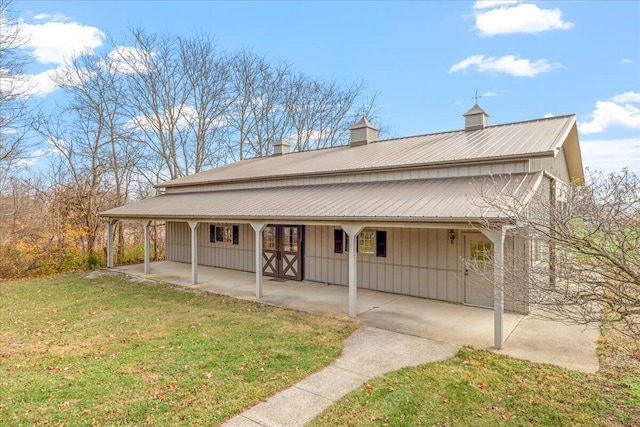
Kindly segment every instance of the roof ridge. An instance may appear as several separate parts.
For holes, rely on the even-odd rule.
[[[443,131],[428,133],[418,134],[372,141],[371,144],[377,144],[382,142],[386,142],[420,137],[440,135],[454,133],[469,132],[468,130],[462,129],[456,129],[454,130]],[[501,123],[493,125],[490,125],[483,129],[478,129],[481,130],[512,125],[521,124],[539,121],[544,121],[565,118],[577,115],[575,114],[566,114],[557,116],[523,120],[514,122]],[[329,147],[323,147],[311,150],[297,151],[288,153],[287,156],[303,153],[316,152],[326,150],[349,147],[348,143],[344,143],[346,144]],[[248,160],[253,160],[257,159],[270,158],[270,156],[258,156],[245,158],[241,161]]]
[[[539,121],[544,121],[558,119],[563,119],[568,117],[575,116],[575,114],[566,114],[557,116],[523,120],[514,122],[501,123],[493,125],[490,125],[485,128],[477,130],[484,130],[486,129],[512,125],[521,124]],[[398,140],[413,138],[436,135],[441,135],[445,134],[454,133],[469,132],[468,130],[462,129],[455,129],[457,130],[452,130],[429,133],[411,135],[375,141],[371,143],[377,143]]]

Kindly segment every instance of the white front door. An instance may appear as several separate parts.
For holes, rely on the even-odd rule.
[[[493,253],[493,246],[491,242],[487,237],[480,233],[464,233],[465,245],[465,264],[472,264],[464,266],[465,290],[465,303],[471,305],[485,307],[493,307],[493,269],[491,261]]]

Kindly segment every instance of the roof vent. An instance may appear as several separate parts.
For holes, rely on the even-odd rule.
[[[275,143],[274,142],[274,147],[273,156],[279,156],[290,153],[290,144],[285,141],[285,140],[281,140]]]
[[[349,146],[355,146],[366,145],[372,142],[377,140],[378,135],[378,131],[364,116],[362,119],[350,128],[350,135]]]
[[[487,127],[488,123],[488,119],[489,115],[476,103],[468,112],[463,115],[465,118],[465,130],[469,131],[474,130],[483,129]]]

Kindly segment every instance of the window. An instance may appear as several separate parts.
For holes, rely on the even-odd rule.
[[[484,241],[470,240],[470,255],[471,261],[483,263],[491,260],[491,242]]]
[[[365,230],[359,234],[358,245],[358,252],[365,254],[375,254],[375,242],[376,232],[374,231]]]
[[[343,253],[343,238],[345,235],[342,229],[334,229],[334,253],[339,253],[339,254]]]
[[[284,227],[284,246],[283,250],[287,252],[298,252],[298,227]]]
[[[238,245],[239,243],[239,226],[233,225],[216,226],[212,224],[210,227],[210,242],[233,243],[231,244]]]
[[[535,241],[534,239],[533,250],[534,260],[535,262],[539,262],[543,261],[543,242],[540,240],[536,239]]]
[[[386,231],[379,231],[365,230],[360,233],[358,237],[356,251],[365,254],[374,254],[378,257],[386,257],[387,251],[387,238]],[[349,235],[345,232],[339,229],[334,229],[334,253],[348,253],[350,242]]]
[[[272,226],[266,226],[263,232],[263,249],[275,251],[276,249],[276,227]]]

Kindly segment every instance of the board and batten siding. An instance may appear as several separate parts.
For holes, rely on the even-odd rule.
[[[225,242],[210,242],[209,228],[212,223],[203,222],[198,224],[198,264],[251,272],[255,272],[255,234],[251,226],[247,224],[235,224],[218,223],[214,225],[239,225],[238,245]],[[185,222],[166,222],[166,260],[191,263],[191,233],[189,225]]]
[[[555,157],[540,158],[530,159],[530,172],[546,171],[569,185],[572,181],[568,171],[564,148],[561,148]]]
[[[181,187],[169,187],[164,190],[168,194],[201,191],[220,191],[244,189],[265,188],[304,185],[315,185],[385,181],[420,179],[451,178],[463,176],[483,176],[503,174],[528,172],[530,166],[525,160],[509,162],[459,166],[399,170],[336,174],[321,176],[305,176],[293,178],[268,180],[269,179],[256,179],[248,182],[205,184],[197,184]]]
[[[369,228],[365,230],[378,230],[387,232],[387,257],[378,257],[374,254],[358,254],[358,288],[426,298],[464,304],[464,270],[461,259],[464,249],[463,230],[455,230],[456,237],[451,244],[448,229]],[[304,280],[348,286],[348,252],[334,254],[334,231],[336,227],[328,226],[306,225],[305,229],[304,250]],[[249,224],[228,224],[216,223],[216,225],[239,225],[239,244],[209,242],[209,223],[201,222],[198,227],[198,264],[250,272],[255,272],[255,233]],[[528,308],[521,298],[513,299],[514,292],[526,292],[526,284],[518,291],[514,286],[520,275],[512,272],[528,270],[523,262],[528,256],[528,242],[508,237],[505,243],[507,291],[505,297],[505,309],[509,311],[526,312]],[[166,225],[166,260],[191,263],[190,229],[188,223],[169,221]]]
[[[452,244],[445,229],[425,229],[375,228],[387,232],[387,257],[378,257],[374,254],[358,254],[358,287],[374,290],[461,303],[464,297],[461,275],[462,268],[459,254],[461,249],[459,234]],[[348,253],[338,254],[334,253],[334,227],[326,226],[307,226],[305,232],[306,236],[305,251],[305,278],[309,280],[340,285],[348,285]],[[350,251],[353,246],[350,242]]]

